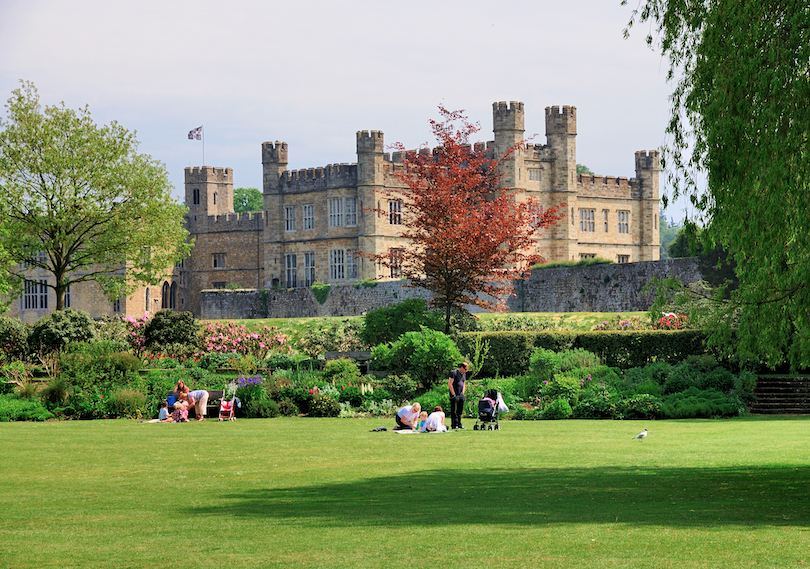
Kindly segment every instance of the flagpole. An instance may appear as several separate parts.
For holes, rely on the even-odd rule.
[[[205,139],[204,122],[202,125],[202,142],[203,162],[203,166],[205,166],[205,150],[204,152],[205,146]]]

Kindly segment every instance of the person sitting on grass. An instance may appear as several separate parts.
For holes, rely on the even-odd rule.
[[[444,426],[445,414],[440,406],[436,406],[428,417],[424,424],[420,429],[420,432],[435,432],[439,433],[448,431],[446,424]]]
[[[426,411],[422,411],[419,416],[419,420],[417,426],[417,430],[418,430],[422,431],[426,421],[428,417],[428,413]]]
[[[394,427],[394,430],[410,430],[414,429],[420,413],[421,411],[421,404],[417,402],[412,405],[405,406],[398,411],[395,417],[397,426]]]
[[[188,422],[188,418],[187,403],[179,401],[174,404],[172,414],[169,422]]]

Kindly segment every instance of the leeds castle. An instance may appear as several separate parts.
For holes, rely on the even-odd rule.
[[[402,152],[386,153],[382,131],[361,131],[356,134],[357,162],[291,171],[287,169],[289,148],[283,141],[262,143],[263,189],[264,207],[262,212],[236,214],[233,209],[233,170],[209,166],[185,168],[185,202],[188,208],[186,228],[196,243],[189,258],[178,264],[162,286],[146,287],[131,297],[113,304],[89,290],[71,292],[71,305],[97,315],[116,312],[134,315],[166,308],[191,311],[199,318],[201,291],[212,289],[259,289],[308,287],[316,281],[332,284],[347,284],[366,279],[399,279],[396,269],[384,268],[353,252],[384,253],[407,246],[400,237],[404,205],[389,192],[402,184],[393,173],[405,156]],[[577,175],[576,165],[577,107],[549,107],[545,108],[546,145],[524,143],[524,103],[493,103],[493,141],[475,144],[475,149],[498,155],[518,144],[518,151],[503,166],[501,184],[516,191],[516,199],[530,195],[545,207],[565,205],[566,217],[537,236],[534,250],[548,260],[576,260],[599,256],[620,263],[659,260],[659,154],[656,150],[635,152],[635,177]],[[43,314],[30,309],[25,297],[12,305],[11,314],[30,322]]]

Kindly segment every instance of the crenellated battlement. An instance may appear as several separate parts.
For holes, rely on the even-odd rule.
[[[323,167],[286,171],[281,173],[275,186],[269,189],[284,193],[303,192],[335,188],[350,187],[357,184],[357,164],[339,163],[341,164],[331,164]]]
[[[660,171],[660,153],[656,150],[652,150],[648,151],[639,151],[635,152],[635,168],[637,171],[642,170],[647,170]]]
[[[561,112],[559,106],[545,107],[546,135],[559,134],[576,134],[576,107],[572,106],[563,106]]]
[[[614,176],[590,175],[581,174],[577,176],[577,191],[579,196],[585,198],[641,199],[648,196],[645,195],[643,181],[637,178],[617,177]]]
[[[232,184],[233,180],[233,172],[231,168],[222,168],[206,166],[200,167],[185,167],[185,184],[221,183]]]
[[[356,135],[357,145],[357,150],[358,154],[363,153],[384,153],[384,133],[380,131],[371,130],[373,131],[357,131]]]
[[[275,143],[271,142],[262,142],[262,163],[273,163],[288,164],[288,146],[286,142],[275,141]]]
[[[496,133],[500,131],[524,131],[524,125],[525,119],[523,102],[512,101],[507,104],[506,102],[499,102],[493,103],[493,129]]]
[[[203,217],[198,216],[194,221],[192,216],[186,215],[187,227],[192,234],[235,231],[260,231],[264,226],[264,212],[248,212],[246,213],[233,213],[217,215],[211,215]]]
[[[526,143],[525,150],[524,159],[550,161],[553,157],[553,151],[551,147],[547,145]]]

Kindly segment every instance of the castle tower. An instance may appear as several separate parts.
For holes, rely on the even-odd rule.
[[[635,156],[635,163],[636,177],[640,184],[641,216],[639,222],[641,251],[639,260],[644,261],[658,260],[660,257],[659,194],[660,158],[659,152],[655,150],[649,151],[636,151]]]
[[[545,119],[547,144],[551,147],[554,159],[551,170],[551,206],[567,205],[562,209],[568,215],[551,229],[552,235],[555,240],[553,258],[575,260],[579,252],[577,247],[578,235],[578,218],[576,160],[576,106],[563,106],[561,112],[558,106],[545,108]]]
[[[275,143],[269,142],[262,143],[263,190],[263,193],[277,191],[279,178],[283,172],[287,171],[288,157],[288,143],[276,141]]]
[[[372,254],[387,252],[382,250],[377,250],[380,240],[376,237],[380,232],[377,224],[384,222],[381,217],[373,213],[363,213],[365,208],[375,208],[384,198],[385,177],[384,162],[384,135],[382,131],[360,131],[356,132],[357,162],[357,187],[358,215],[363,215],[358,221],[358,248]],[[360,278],[376,277],[376,269],[373,263],[364,263]]]
[[[222,168],[206,166],[185,168],[185,203],[189,209],[189,217],[192,221],[209,216],[215,216],[234,212],[233,205],[233,173],[231,168]]]
[[[511,101],[508,105],[504,102],[493,103],[493,126],[496,156],[500,156],[516,145],[522,146],[525,131],[524,120],[524,106],[522,102]],[[520,186],[520,170],[523,164],[523,150],[519,148],[513,154],[512,159],[503,164],[503,175],[502,182],[505,187],[514,188]]]

